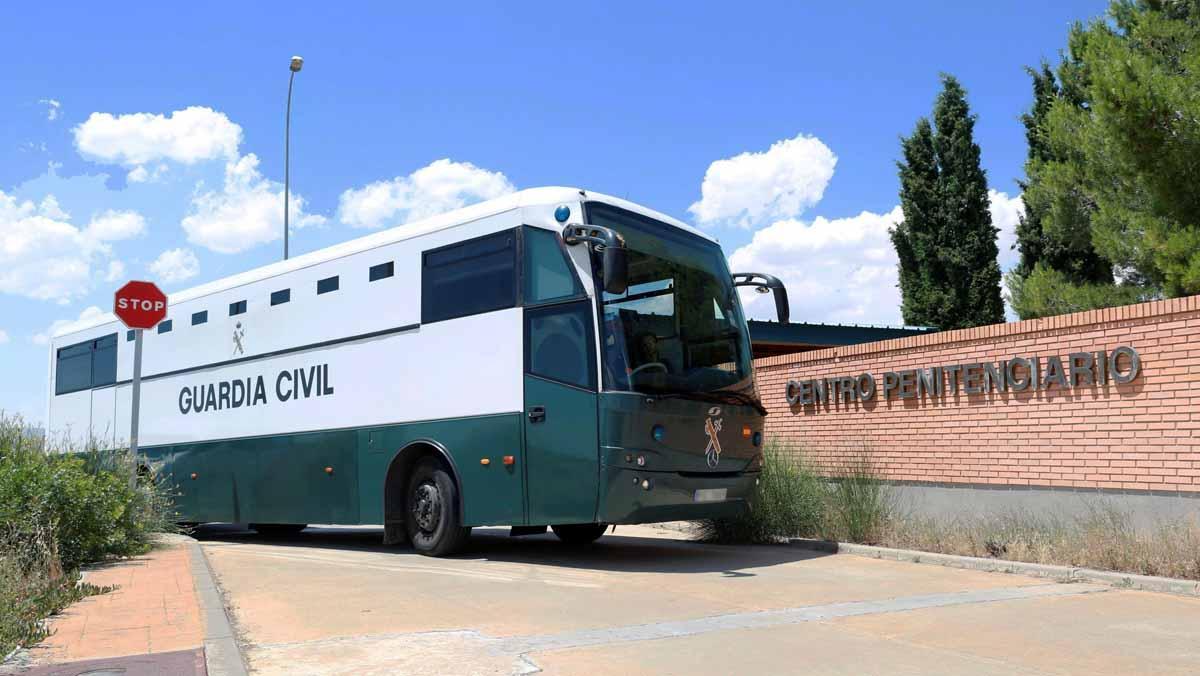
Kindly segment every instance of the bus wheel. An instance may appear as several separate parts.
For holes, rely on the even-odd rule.
[[[263,537],[283,537],[298,534],[306,528],[308,524],[262,524],[250,523],[249,527]]]
[[[563,542],[574,545],[582,545],[591,543],[601,537],[609,525],[601,522],[591,524],[575,524],[553,525],[551,527],[556,536]]]
[[[405,524],[412,545],[419,553],[430,556],[442,556],[455,553],[464,547],[471,532],[471,528],[462,526],[457,488],[452,477],[436,459],[429,458],[420,461],[410,478],[406,502]]]

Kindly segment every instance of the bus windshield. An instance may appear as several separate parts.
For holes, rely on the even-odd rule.
[[[659,395],[671,395],[760,406],[754,387],[750,343],[738,298],[720,245],[679,229],[609,205],[593,203],[588,206],[588,222],[617,230],[625,239],[628,250],[628,289],[620,296],[601,291],[601,336],[605,389]]]

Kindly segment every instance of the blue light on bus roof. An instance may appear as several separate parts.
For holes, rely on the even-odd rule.
[[[561,223],[565,223],[569,219],[571,211],[569,207],[565,205],[559,205],[555,211],[554,215],[557,221]]]

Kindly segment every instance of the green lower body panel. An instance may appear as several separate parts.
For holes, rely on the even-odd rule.
[[[515,413],[344,430],[327,431],[143,448],[144,461],[177,487],[176,505],[182,521],[207,522],[383,524],[384,484],[389,465],[401,451],[417,440],[431,440],[447,450],[464,498],[463,525],[524,525],[522,414]],[[503,456],[515,456],[515,465],[504,465]]]
[[[359,523],[357,435],[352,431],[331,431],[158,447],[146,450],[147,461],[177,486],[176,506],[182,520],[200,522],[319,523]]]
[[[688,475],[672,472],[649,472],[617,467],[603,467],[602,474],[601,522],[621,524],[648,523],[681,520],[734,517],[741,515],[748,509],[758,476],[758,472],[744,472],[714,476]],[[723,489],[725,493],[721,499],[711,500],[707,498]],[[642,488],[643,481],[649,481],[649,488]]]

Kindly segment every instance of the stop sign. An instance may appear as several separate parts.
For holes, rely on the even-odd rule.
[[[130,281],[117,291],[114,298],[114,313],[129,329],[151,329],[167,316],[167,297],[154,283],[142,281]]]

